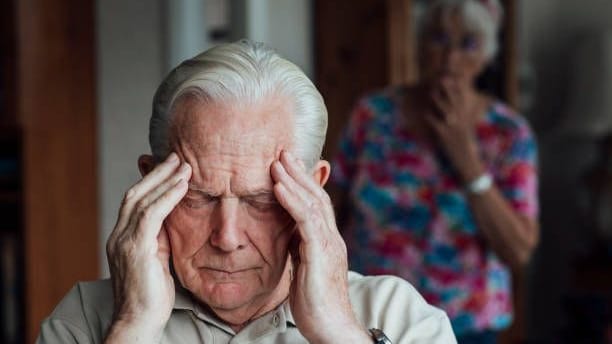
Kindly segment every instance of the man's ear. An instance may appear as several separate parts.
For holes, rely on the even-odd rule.
[[[318,184],[319,182],[319,185],[324,186],[330,177],[331,167],[329,162],[325,160],[319,160],[316,164],[313,170],[313,177]]]
[[[145,176],[152,171],[155,166],[154,160],[153,156],[149,155],[141,155],[138,159],[138,167],[140,172],[143,177]]]

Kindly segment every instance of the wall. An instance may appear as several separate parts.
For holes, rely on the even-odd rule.
[[[572,133],[572,128],[562,128],[561,124],[570,116],[579,124],[581,119],[586,117],[584,113],[570,113],[571,103],[578,92],[592,92],[588,89],[575,89],[573,74],[581,71],[582,65],[575,66],[573,61],[581,42],[596,33],[612,29],[612,2],[608,0],[575,1],[571,0],[540,0],[536,1],[520,1],[520,48],[522,59],[532,65],[536,78],[535,105],[527,114],[539,137],[541,173],[541,243],[532,265],[530,286],[528,331],[533,342],[558,342],[562,337],[570,315],[567,308],[567,298],[574,281],[572,266],[577,256],[587,248],[588,232],[583,215],[585,195],[584,176],[596,159],[596,143],[593,137]]]
[[[612,30],[612,3],[608,0],[590,0],[585,2],[570,0],[539,0],[537,1],[519,1],[520,53],[524,61],[528,62],[536,69],[537,91],[538,101],[532,112],[528,115],[539,132],[546,132],[552,130],[566,114],[564,110],[568,100],[568,88],[572,60],[576,47],[584,36],[607,30]]]
[[[137,158],[141,154],[149,152],[147,132],[152,96],[163,75],[164,70],[162,5],[160,1],[137,1],[101,0],[97,2],[98,68],[98,145],[99,155],[100,225],[100,257],[102,276],[108,276],[108,270],[105,251],[105,243],[115,223],[121,199],[127,188],[138,180]]]
[[[312,5],[310,0],[247,0],[246,4],[247,14],[246,19],[247,23],[245,36],[251,39],[268,43],[288,59],[304,70],[309,77],[313,77],[312,28]]]

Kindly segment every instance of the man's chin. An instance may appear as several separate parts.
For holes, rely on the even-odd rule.
[[[204,293],[204,295],[198,295],[201,301],[206,304],[217,313],[219,311],[227,312],[242,308],[253,302],[254,297],[249,287],[242,282],[225,282],[221,283],[217,283],[207,289]]]

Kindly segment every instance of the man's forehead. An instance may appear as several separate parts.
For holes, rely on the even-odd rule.
[[[195,155],[202,157],[216,156],[255,157],[276,157],[279,151],[286,146],[286,142],[282,142],[279,138],[269,135],[264,132],[253,132],[237,135],[220,131],[214,133],[198,135],[183,135],[176,138],[181,145],[188,145]]]
[[[281,148],[277,145],[264,143],[270,139],[258,137],[259,144],[249,144],[249,140],[227,140],[217,135],[195,143],[191,142],[180,145],[178,149],[185,160],[192,165],[193,171],[190,183],[192,189],[200,190],[215,195],[227,192],[236,195],[249,195],[272,189],[273,184],[270,174],[270,167],[273,161],[277,158]]]
[[[191,182],[193,187],[213,194],[230,192],[235,195],[256,193],[265,190],[271,190],[272,184],[269,169],[272,162],[277,159],[282,149],[291,149],[291,122],[287,120],[291,117],[285,108],[265,103],[250,107],[244,107],[220,105],[206,105],[189,103],[177,108],[171,141],[173,147],[194,169]]]
[[[287,146],[290,141],[292,117],[288,112],[289,108],[286,104],[278,100],[262,101],[256,104],[228,104],[220,103],[205,104],[197,100],[187,99],[179,104],[173,117],[173,139],[184,143],[188,143],[201,154],[215,154],[219,153],[235,155],[265,153],[274,153],[278,146]]]

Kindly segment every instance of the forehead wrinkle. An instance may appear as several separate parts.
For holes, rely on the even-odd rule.
[[[274,99],[269,102],[258,103],[248,107],[244,104],[229,104],[219,103],[205,104],[189,101],[178,103],[172,125],[172,139],[182,150],[190,152],[188,161],[199,166],[192,174],[192,185],[214,194],[239,195],[249,195],[262,190],[271,193],[273,185],[269,169],[273,161],[279,158],[281,149],[290,149],[292,145],[292,130],[285,130],[293,127],[293,117],[284,115],[289,110],[283,102]]]
[[[271,135],[270,132],[275,132],[270,128],[263,126],[252,128],[242,128],[241,126],[225,125],[221,126],[205,121],[198,121],[201,123],[193,124],[188,121],[181,121],[183,125],[177,125],[174,135],[175,141],[181,141],[185,144],[190,146],[197,155],[202,156],[218,155],[218,154],[237,157],[244,156],[260,155],[265,156],[277,156],[280,151],[280,147],[288,146],[290,142],[290,137],[288,133],[283,133],[279,135]]]
[[[239,135],[222,135],[218,134],[192,143],[194,149],[202,153],[201,156],[220,155],[224,155],[234,157],[251,156],[255,155],[268,156],[273,156],[277,145],[276,140],[261,132],[252,132]]]
[[[224,154],[213,150],[196,155],[195,160],[200,168],[194,171],[194,177],[191,184],[192,188],[196,188],[207,192],[212,195],[219,196],[222,194],[243,196],[265,191],[271,192],[273,184],[270,174],[270,166],[276,157],[273,152],[277,149],[271,148],[265,155],[258,149],[249,148],[239,152],[231,151]]]

